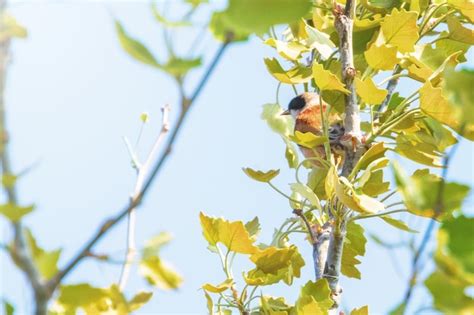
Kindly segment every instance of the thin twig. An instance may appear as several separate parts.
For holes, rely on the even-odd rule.
[[[434,214],[429,223],[423,235],[422,239],[418,248],[415,252],[412,261],[412,271],[409,280],[409,285],[405,294],[403,302],[404,306],[402,312],[404,314],[411,299],[413,291],[417,282],[417,277],[420,270],[421,269],[420,260],[426,248],[435,227],[436,220],[442,213],[444,206],[444,202],[443,200],[448,172],[449,164],[459,145],[460,141],[458,141],[452,148],[449,153],[445,155],[443,163],[443,168],[439,185],[436,201],[434,208]],[[461,128],[461,135],[463,130],[465,128]]]
[[[181,104],[182,110],[179,116],[174,129],[167,141],[164,151],[154,165],[151,172],[145,182],[141,191],[136,198],[126,205],[113,217],[105,221],[102,225],[91,238],[65,266],[48,282],[48,287],[53,291],[64,277],[69,274],[82,259],[86,257],[86,253],[91,251],[98,241],[102,239],[110,229],[127,216],[130,210],[138,206],[148,191],[157,175],[161,169],[171,152],[175,141],[182,127],[190,107],[199,95],[219,61],[220,61],[224,53],[231,42],[233,36],[229,35],[227,41],[222,44],[217,53],[192,94],[191,98],[186,98],[181,92]]]
[[[144,181],[151,168],[156,155],[157,155],[162,142],[169,130],[169,116],[170,106],[166,104],[162,109],[162,127],[158,136],[144,164],[138,167],[138,174],[133,195],[131,196],[131,200],[136,199],[143,187]],[[136,227],[136,208],[133,208],[129,211],[127,229],[127,248],[124,262],[119,280],[119,287],[121,291],[124,291],[127,283],[131,267],[136,255],[135,231]]]
[[[35,299],[35,315],[45,315],[47,312],[47,302],[51,294],[44,285],[39,272],[34,262],[24,236],[22,221],[12,222],[13,234],[13,245],[10,252],[14,261],[24,273],[32,287]],[[0,155],[2,175],[11,175],[12,173],[8,151],[9,136],[6,127],[6,114],[4,98],[5,83],[7,74],[7,69],[10,56],[10,39],[0,40]],[[8,202],[12,204],[18,204],[18,198],[15,185],[5,185],[3,188],[6,194]],[[0,0],[0,16],[2,16],[6,7],[6,0]],[[1,18],[0,20],[0,30],[3,27]]]

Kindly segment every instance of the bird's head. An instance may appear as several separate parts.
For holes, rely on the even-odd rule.
[[[319,104],[319,97],[317,93],[309,92],[305,92],[295,97],[290,101],[288,105],[288,109],[284,111],[281,115],[290,115],[294,118],[298,117],[299,113],[309,107],[315,105]]]

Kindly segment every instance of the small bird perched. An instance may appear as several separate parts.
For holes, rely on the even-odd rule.
[[[291,115],[295,120],[295,130],[304,133],[310,132],[317,136],[323,136],[323,124],[321,118],[321,111],[325,112],[327,108],[327,103],[320,104],[320,98],[317,93],[305,92],[292,99],[289,104],[287,109],[281,115]],[[344,136],[344,128],[342,123],[342,119],[337,113],[332,113],[328,115],[328,121],[329,125],[328,134],[331,152],[334,156],[335,162],[342,166],[344,155],[344,149],[339,140]],[[322,159],[326,159],[325,150],[323,144],[312,149],[299,145],[300,149],[306,158],[313,158],[317,156]],[[321,164],[315,161],[313,164],[317,166]]]

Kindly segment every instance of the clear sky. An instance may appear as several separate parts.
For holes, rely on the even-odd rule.
[[[174,84],[167,76],[133,60],[123,52],[116,38],[113,16],[119,18],[133,35],[142,38],[159,57],[164,51],[160,28],[154,21],[147,3],[56,1],[52,2],[22,1],[13,3],[11,11],[29,30],[28,39],[15,41],[6,94],[13,166],[17,172],[35,163],[35,168],[19,182],[20,201],[25,204],[34,203],[38,207],[26,220],[42,246],[51,249],[63,247],[61,265],[67,261],[106,217],[115,213],[126,203],[133,188],[135,177],[121,137],[125,135],[134,140],[140,127],[139,114],[145,110],[152,116],[140,145],[142,156],[146,153],[160,127],[160,107],[167,102],[177,112],[177,95]],[[173,152],[138,213],[137,237],[139,244],[161,231],[169,231],[176,237],[161,255],[185,276],[184,286],[177,291],[165,292],[157,290],[152,300],[138,314],[175,313],[205,313],[205,301],[200,286],[206,282],[220,283],[224,278],[218,258],[207,250],[198,219],[198,211],[235,220],[249,220],[258,215],[263,228],[259,241],[268,242],[275,228],[291,213],[287,202],[265,185],[249,180],[240,169],[246,166],[262,169],[281,168],[282,173],[275,182],[284,190],[289,191],[287,184],[293,180],[293,171],[288,169],[284,157],[284,144],[260,119],[262,104],[274,102],[277,83],[267,72],[262,57],[275,55],[256,38],[249,42],[232,46],[224,57],[193,109]],[[372,314],[383,314],[397,304],[406,288],[409,266],[406,254],[395,253],[402,274],[396,272],[386,251],[370,241],[361,265],[362,280],[343,279],[344,306],[351,308],[369,304]],[[25,289],[25,281],[3,252],[0,256],[0,294],[14,302],[22,315],[32,310],[29,293]],[[107,286],[118,280],[119,267],[88,260],[66,278],[67,283],[89,282],[98,286]],[[464,141],[452,162],[449,178],[472,184],[473,172],[473,145]],[[292,289],[283,284],[264,289],[265,294],[284,295],[290,301],[295,301],[301,283],[313,278],[310,260],[310,249],[300,237],[291,239],[299,245],[307,262],[301,278]],[[119,260],[125,245],[125,224],[120,224],[100,245],[96,252],[111,253]],[[406,236],[380,221],[362,222],[366,229],[387,240],[397,241]],[[140,289],[148,289],[134,268],[127,291],[130,295]],[[0,221],[0,238],[4,243],[10,239],[10,230],[5,221]],[[242,257],[235,266],[234,274],[238,275],[251,265]],[[210,57],[217,46],[208,36],[204,45],[206,56]],[[285,105],[293,95],[291,90],[283,88],[279,97]],[[174,39],[183,47],[188,47],[191,37],[180,34]],[[409,219],[411,224],[422,228],[427,223],[419,219]],[[411,93],[413,87],[406,83],[401,92],[405,95]],[[422,294],[416,299],[418,307],[427,297]],[[466,209],[472,209],[472,194],[466,204]],[[187,88],[192,88],[195,81],[190,80]],[[469,58],[473,62],[472,49]]]

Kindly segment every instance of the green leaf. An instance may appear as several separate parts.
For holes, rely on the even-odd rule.
[[[350,314],[351,315],[369,315],[369,309],[367,305],[362,307],[361,307],[357,309],[353,309]]]
[[[336,90],[344,93],[349,95],[349,91],[345,88],[344,84],[340,81],[338,77],[329,71],[324,69],[323,65],[317,63],[313,63],[312,70],[313,79],[318,87],[321,91],[328,90]]]
[[[266,172],[265,172],[254,170],[250,168],[243,168],[244,173],[251,178],[257,181],[264,182],[269,182],[279,174],[279,169],[277,170],[270,170]]]
[[[356,257],[365,255],[365,248],[367,240],[364,235],[364,229],[359,225],[354,222],[350,222],[347,226],[346,238],[344,242],[343,249],[343,253],[341,265],[341,272],[348,277],[360,279],[361,275],[360,271],[357,269],[356,265],[360,264],[360,262]]]
[[[402,195],[405,205],[410,212],[417,215],[432,218],[442,218],[448,216],[454,211],[458,210],[461,206],[464,199],[468,194],[469,190],[468,186],[455,183],[444,183],[443,194],[441,198],[441,205],[437,204],[439,200],[438,195],[440,188],[442,179],[438,176],[429,173],[429,170],[418,170],[409,178],[399,164],[394,162],[392,165],[396,183],[399,191]]]
[[[474,30],[464,27],[459,20],[460,19],[450,16],[448,16],[447,21],[447,23],[449,31],[449,38],[461,42],[472,45],[474,45]]]
[[[368,65],[374,69],[379,70],[391,70],[399,63],[399,59],[397,57],[397,51],[396,47],[389,46],[385,45],[376,45],[375,43],[370,46],[368,50],[364,52],[364,55]]]
[[[16,175],[10,174],[2,174],[1,178],[1,182],[4,187],[7,188],[13,188],[18,178]]]
[[[334,303],[331,297],[331,291],[328,284],[327,280],[323,278],[315,282],[309,281],[301,288],[300,294],[296,304],[297,309],[299,314],[326,314],[329,309]],[[316,311],[316,313],[306,313],[309,311]]]
[[[276,48],[279,55],[288,60],[295,61],[300,57],[302,53],[309,51],[309,48],[297,42],[288,42],[277,40],[273,38],[270,38],[264,41],[265,44],[270,46]]]
[[[396,146],[394,150],[396,152],[402,156],[419,163],[429,166],[438,167],[442,167],[441,161],[442,153],[438,149],[435,144],[424,141],[428,137],[424,137],[424,139],[420,139],[417,137],[418,133],[402,133],[397,136],[396,141]]]
[[[129,304],[130,311],[135,311],[139,309],[150,300],[153,294],[152,292],[139,292],[132,298],[128,304]]]
[[[4,314],[7,315],[14,315],[14,312],[15,310],[12,304],[7,301],[8,300],[3,299],[3,304]]]
[[[322,210],[322,207],[319,199],[317,195],[307,186],[303,184],[299,183],[292,183],[294,184],[290,184],[291,190],[294,192],[299,194],[310,202],[310,204],[320,210]]]
[[[233,279],[226,279],[226,280],[222,282],[222,283],[216,286],[213,285],[208,283],[204,284],[202,287],[205,291],[215,293],[221,293],[229,289],[234,283]]]
[[[157,61],[153,55],[142,43],[135,39],[129,36],[120,22],[116,21],[115,23],[120,43],[123,49],[131,56],[135,59],[143,63],[156,67],[160,67]]]
[[[282,280],[289,285],[292,284],[294,277],[301,277],[301,269],[305,264],[296,246],[292,245],[291,247],[279,248],[272,246],[265,248],[254,253],[250,258],[257,267],[244,274],[244,278],[247,284],[252,285],[269,285],[278,282]]]
[[[227,42],[230,40],[233,42],[239,42],[248,40],[250,33],[245,31],[233,29],[233,27],[226,18],[225,14],[222,12],[213,12],[209,25],[209,28],[215,39],[221,42]]]
[[[176,289],[181,286],[183,279],[173,268],[169,266],[165,263],[157,256],[149,256],[151,257],[144,258],[140,261],[139,268],[141,274],[147,281],[150,284],[164,290]]]
[[[186,21],[170,21],[159,12],[157,7],[156,4],[152,4],[151,8],[152,8],[153,15],[158,22],[164,26],[168,28],[183,27],[193,26],[190,22]]]
[[[410,52],[414,51],[414,46],[419,37],[418,32],[417,19],[419,15],[415,12],[408,12],[403,9],[399,10],[394,8],[391,13],[392,14],[386,16],[381,24],[381,28],[385,44],[390,44],[396,46],[400,52]]]
[[[292,307],[286,303],[285,298],[281,297],[275,298],[270,296],[262,295],[260,298],[260,311],[262,315],[287,315],[292,311]]]
[[[367,168],[370,164],[371,163],[383,157],[384,157],[386,150],[387,152],[387,147],[385,147],[385,143],[384,142],[380,142],[376,144],[371,146],[364,154],[360,159],[357,164],[356,167],[357,170],[363,170]]]
[[[374,83],[371,78],[366,78],[363,82],[360,78],[355,78],[356,91],[359,96],[364,103],[374,105],[381,104],[387,96],[388,91],[384,89],[379,89]]]
[[[202,65],[202,63],[201,58],[187,59],[177,58],[175,57],[170,59],[167,63],[162,66],[162,69],[166,72],[172,75],[177,77],[181,77],[187,74],[189,71]]]
[[[200,217],[201,224],[203,231],[203,235],[210,245],[216,245],[217,243],[221,243],[227,247],[231,251],[244,254],[251,254],[257,252],[257,247],[253,244],[254,240],[252,239],[244,225],[241,221],[236,221],[232,222],[219,218],[208,217],[201,212]]]
[[[255,240],[261,230],[261,228],[258,217],[255,217],[255,218],[245,224],[245,228],[249,234],[250,237]]]
[[[24,207],[16,205],[12,203],[5,203],[7,204],[0,205],[0,213],[6,217],[8,219],[13,222],[16,222],[20,221],[22,217],[28,214],[33,211],[34,207],[33,205]]]
[[[316,28],[310,26],[306,24],[305,28],[308,38],[306,39],[306,43],[308,47],[316,49],[324,60],[328,59],[333,53],[336,46],[331,40],[329,35],[325,33],[320,31]]]
[[[387,223],[401,230],[413,233],[418,233],[418,231],[412,229],[404,222],[400,220],[395,219],[387,215],[383,215],[385,216],[381,216],[380,218]]]
[[[294,122],[292,118],[287,115],[281,115],[283,109],[277,104],[263,104],[263,110],[260,118],[267,122],[268,125],[273,131],[286,138],[293,133],[294,126]]]
[[[370,175],[366,181],[362,184],[361,182],[361,191],[365,194],[372,197],[375,197],[388,191],[390,186],[390,182],[384,182],[383,174],[383,170],[376,170],[378,171],[373,171],[369,173]],[[364,175],[367,173],[365,171]]]
[[[57,265],[60,257],[61,251],[60,249],[55,250],[51,251],[47,251],[42,248],[37,244],[36,240],[30,230],[26,230],[26,237],[27,243],[33,258],[35,264],[39,271],[42,278],[48,280],[55,275],[58,271]]]
[[[291,168],[295,168],[299,165],[299,161],[297,151],[295,146],[289,141],[288,142],[285,138],[286,147],[285,152],[285,157],[288,163],[288,166]]]
[[[280,82],[288,84],[295,84],[306,83],[311,80],[312,73],[310,68],[300,65],[298,65],[288,70],[284,70],[276,58],[265,58],[264,62],[268,70],[272,76]]]
[[[328,169],[324,168],[313,168],[309,174],[308,177],[307,186],[318,196],[320,200],[325,200],[327,199],[327,195],[325,189],[325,180],[327,176],[328,172]]]
[[[314,148],[323,144],[329,141],[328,137],[322,136],[318,136],[311,132],[307,132],[303,133],[299,131],[295,131],[294,134],[289,136],[290,139],[299,145],[308,148]]]
[[[238,32],[242,32],[262,34],[266,32],[271,26],[278,24],[285,24],[294,22],[305,16],[311,9],[311,2],[304,0],[281,0],[277,1],[269,0],[261,0],[257,1],[247,0],[230,0],[227,9],[222,12],[222,17],[230,27]]]
[[[472,242],[466,241],[466,235],[472,235],[474,228],[474,218],[469,218],[463,215],[459,216],[459,217],[449,220],[443,222],[441,229],[447,233],[449,240],[447,245],[450,254],[460,262],[468,272],[474,274],[474,243]]]
[[[58,301],[61,304],[66,306],[70,309],[74,311],[78,308],[82,308],[87,307],[92,304],[98,303],[102,299],[108,297],[107,291],[104,289],[92,287],[91,285],[87,284],[78,284],[74,285],[63,285],[60,287]]]

